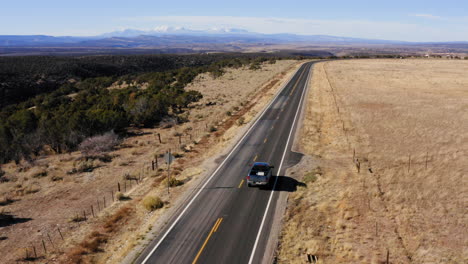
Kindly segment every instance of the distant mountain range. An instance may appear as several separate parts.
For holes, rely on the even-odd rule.
[[[455,52],[461,50],[468,51],[468,42],[455,42],[421,43],[372,39],[319,35],[275,34],[266,34],[251,32],[242,29],[230,28],[214,28],[203,30],[197,30],[180,27],[160,26],[150,30],[126,29],[89,37],[30,35],[0,35],[0,54],[20,54],[27,50],[26,54],[31,54],[31,51],[41,51],[41,55],[46,51],[53,55],[59,49],[72,51],[80,49],[110,49],[114,50],[133,49],[143,50],[148,49],[157,49],[163,53],[196,52],[245,51],[247,47],[261,47],[256,50],[262,50],[262,47],[283,46],[288,45],[302,48],[313,49],[326,46],[343,47],[358,47],[371,46],[382,51],[382,47],[419,47],[429,51],[431,47],[436,47],[445,52]]]
[[[250,32],[242,29],[230,28],[215,28],[204,30],[196,30],[179,27],[160,26],[148,31],[133,29],[127,29],[103,34],[96,36],[84,37],[62,36],[58,37],[42,35],[0,35],[0,46],[5,47],[31,47],[62,46],[69,47],[73,46],[88,47],[126,47],[130,48],[143,47],[155,47],[164,45],[209,43],[213,44],[228,43],[265,43],[272,44],[295,43],[306,43],[311,44],[315,43],[346,44],[402,44],[407,42],[356,38],[321,35],[272,34],[265,34]]]

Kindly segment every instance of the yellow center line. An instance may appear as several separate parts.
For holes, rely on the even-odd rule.
[[[294,86],[290,93],[291,96],[292,94],[296,88],[299,83],[301,78],[305,71],[305,69],[301,74]]]
[[[253,160],[254,161],[256,161],[258,157],[258,155],[256,155]]]
[[[219,218],[219,220],[215,226],[214,232],[216,232],[218,229],[223,219],[224,218]]]
[[[222,220],[222,218],[218,218],[216,222],[212,228],[210,232],[196,256],[192,263],[193,264],[195,264],[198,260],[205,247],[213,233],[216,232],[217,229]]]
[[[241,188],[244,182],[244,180],[243,178],[238,187],[239,188]]]
[[[264,140],[264,143],[266,143],[268,139],[266,137]]]

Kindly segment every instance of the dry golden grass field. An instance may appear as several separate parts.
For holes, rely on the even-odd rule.
[[[308,156],[299,166],[300,172],[296,177],[308,184],[289,196],[288,206],[278,253],[278,263],[307,263],[307,254],[317,255],[320,263],[386,263],[388,254],[390,263],[468,263],[468,62],[455,60],[349,60],[320,63],[314,67],[303,124],[296,147]]]
[[[115,151],[108,153],[112,160],[92,160],[85,163],[80,152],[44,156],[32,163],[6,164],[1,167],[11,181],[0,183],[0,213],[12,218],[0,226],[0,263],[34,262],[41,263],[105,263],[118,263],[151,232],[158,233],[153,228],[153,224],[180,201],[184,194],[193,190],[209,169],[203,162],[220,155],[253,116],[263,108],[281,86],[291,75],[301,62],[284,59],[273,64],[265,63],[260,70],[250,70],[246,67],[238,69],[226,69],[226,73],[221,77],[214,79],[208,74],[200,75],[187,89],[199,90],[205,98],[189,107],[185,117],[188,121],[179,125],[168,121],[160,128],[148,129],[134,129],[135,135],[124,140]],[[167,193],[165,179],[167,173],[162,154],[169,149],[178,157],[172,167],[172,174],[179,182],[172,187],[170,197]],[[152,171],[151,162],[157,156],[160,168]],[[117,200],[118,182],[124,196],[120,195],[121,201]],[[157,196],[163,201],[162,208],[156,210],[158,202]],[[163,142],[159,142],[158,132]],[[125,174],[129,175],[125,181]]]

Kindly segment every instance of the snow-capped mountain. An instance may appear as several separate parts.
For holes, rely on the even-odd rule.
[[[184,27],[177,27],[162,25],[163,26],[158,26],[150,30],[126,29],[121,30],[103,34],[99,36],[104,38],[115,37],[135,37],[143,35],[153,36],[168,35],[186,35],[201,36],[223,34],[223,35],[246,34],[253,34],[246,30],[242,29],[222,27],[220,28],[214,28],[197,30],[193,29],[188,29]]]
[[[205,32],[209,33],[218,34],[252,34],[252,32],[246,31],[248,30],[233,28],[226,28],[228,27],[216,28],[217,27],[206,30]]]
[[[153,29],[149,31],[147,31],[145,32],[151,35],[152,34],[158,33],[165,34],[185,34],[189,33],[189,34],[194,32],[193,30],[184,28],[185,27],[175,27],[164,25],[160,26],[158,26]]]

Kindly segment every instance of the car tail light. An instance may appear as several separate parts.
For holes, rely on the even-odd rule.
[[[249,180],[250,180],[250,176],[247,176],[246,179]]]

